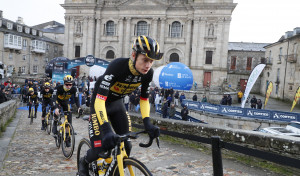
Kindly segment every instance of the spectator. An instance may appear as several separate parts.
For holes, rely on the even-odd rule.
[[[230,95],[228,93],[227,100],[227,105],[231,106],[232,104],[232,99]]]
[[[6,101],[7,101],[6,92],[5,94],[5,89],[1,89],[0,87],[0,104]]]
[[[203,95],[203,97],[201,101],[202,102],[207,102],[207,99],[205,95]]]
[[[167,98],[164,98],[162,106],[162,112],[163,118],[167,118],[168,112],[168,103],[166,99]]]
[[[179,101],[179,92],[177,90],[174,96],[175,100],[174,102],[176,107],[177,106],[179,105],[178,99]]]
[[[133,91],[129,97],[129,111],[133,111],[134,109],[134,105],[135,107],[134,103],[135,99],[135,93],[134,95]]]
[[[175,116],[176,111],[174,103],[173,105],[172,103],[169,109],[169,118],[172,118],[172,120]]]
[[[196,92],[192,98],[193,101],[197,101],[197,97]]]
[[[135,101],[134,99],[135,111],[138,112],[139,112],[140,107],[138,106],[140,106],[139,101],[140,103],[140,99],[138,95],[139,94],[135,94]]]
[[[262,109],[262,103],[261,99],[258,99],[257,102],[257,109]]]
[[[124,104],[127,112],[128,112],[129,100],[130,99],[128,95],[128,93],[124,98]]]
[[[183,92],[182,92],[179,99],[180,101],[181,106],[183,107],[183,105],[182,104],[184,99],[186,99],[186,98]]]
[[[223,105],[227,105],[227,96],[225,95],[224,94],[220,104]]]
[[[172,101],[172,97],[170,93],[169,96],[168,95],[167,99],[168,106],[169,108]]]
[[[181,109],[181,114],[182,120],[188,121],[188,113],[189,113],[187,108],[188,107],[184,105],[182,111]]]
[[[158,92],[156,92],[155,101],[155,110],[158,111],[159,111],[159,105],[161,101],[161,97]]]
[[[243,96],[243,92],[241,91],[239,91],[237,97],[238,95],[238,103],[241,103],[241,100]]]
[[[250,100],[251,108],[257,109],[256,108],[257,100],[255,96],[252,96],[254,97]]]
[[[151,112],[151,108],[154,102],[154,98],[151,93],[150,95],[149,93],[149,98],[148,96],[149,102],[150,110]]]

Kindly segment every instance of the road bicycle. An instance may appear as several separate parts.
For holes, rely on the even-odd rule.
[[[31,104],[31,111],[29,115],[30,121],[30,125],[33,124],[33,118],[35,118],[34,114],[35,110],[35,109],[36,104],[34,100],[32,103],[29,102],[27,105],[29,108],[30,104]]]
[[[45,127],[46,127],[45,129],[49,135],[51,134],[53,117],[53,113],[51,109],[51,106],[49,105],[47,105],[46,110],[47,113],[45,119]]]
[[[151,172],[147,168],[143,163],[134,158],[128,156],[125,150],[124,142],[128,139],[137,139],[141,133],[148,133],[145,131],[140,131],[138,132],[131,132],[124,135],[119,136],[119,140],[113,149],[105,153],[99,154],[98,160],[93,162],[89,164],[88,168],[90,176],[98,176],[102,175],[109,176],[152,176]],[[80,142],[78,146],[77,155],[77,166],[79,169],[79,159],[86,154],[87,150],[91,148],[91,144],[89,140],[84,137]],[[147,144],[141,143],[138,145],[141,147],[150,147],[154,139],[149,137],[149,140]],[[100,165],[104,158],[106,162],[109,161],[107,165]],[[157,144],[159,148],[159,138],[156,138]],[[77,176],[80,174],[77,172]]]
[[[59,128],[57,136],[56,135],[55,140],[57,148],[61,148],[59,147],[61,146],[63,154],[67,160],[68,159],[71,158],[73,154],[75,143],[75,134],[73,126],[68,122],[68,118],[67,118],[70,112],[66,111],[63,112],[65,113],[60,113],[58,120],[58,128]],[[67,143],[69,139],[70,145],[71,146],[67,146]],[[64,120],[62,123],[62,118],[64,118]]]

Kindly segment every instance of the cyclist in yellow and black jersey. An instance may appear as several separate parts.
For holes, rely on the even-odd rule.
[[[89,124],[89,134],[92,147],[83,158],[80,159],[79,168],[79,175],[88,175],[88,164],[98,159],[98,153],[108,150],[114,147],[117,141],[118,136],[127,133],[131,131],[131,122],[128,114],[122,101],[122,99],[126,94],[130,94],[140,86],[141,86],[140,107],[145,128],[153,139],[154,138],[158,137],[160,133],[158,127],[153,125],[150,121],[150,107],[148,99],[148,89],[153,77],[153,71],[152,67],[153,61],[161,59],[163,54],[160,53],[159,46],[156,40],[146,36],[139,36],[136,40],[133,46],[132,58],[118,58],[111,62],[103,75],[98,78],[95,84],[91,102],[91,116]],[[125,148],[128,155],[130,154],[131,146],[130,141],[125,141]],[[110,120],[112,126],[116,134],[113,132],[108,120]]]
[[[53,109],[53,103],[52,99],[54,90],[50,87],[50,83],[48,82],[46,82],[42,91],[41,90],[42,100],[42,125],[41,130],[44,130],[46,126],[45,124],[46,108],[49,104],[51,108],[51,112]]]
[[[54,107],[55,107],[55,110],[53,127],[52,132],[53,130],[54,137],[56,137],[57,131],[57,123],[59,112],[61,106],[64,112],[67,111],[68,113],[68,122],[72,124],[72,113],[70,112],[70,108],[69,99],[70,99],[72,95],[74,95],[77,108],[78,108],[78,112],[80,109],[80,107],[78,99],[77,91],[75,87],[73,87],[73,77],[70,75],[66,75],[64,78],[64,84],[57,87],[56,95],[56,99]]]
[[[34,117],[36,118],[37,114],[38,102],[38,93],[36,91],[35,92],[33,88],[29,88],[27,95],[28,98],[27,98],[29,101],[28,100],[29,112],[28,118],[30,118],[31,108],[34,102],[35,108],[35,113]]]

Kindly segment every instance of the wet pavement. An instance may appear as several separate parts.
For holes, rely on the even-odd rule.
[[[14,121],[10,124],[6,133],[0,138],[1,166],[0,175],[38,175],[42,176],[51,175],[66,176],[71,175],[75,176],[77,171],[76,160],[76,156],[77,147],[81,138],[88,137],[88,122],[81,119],[77,119],[73,115],[73,124],[74,128],[77,133],[74,153],[71,159],[64,159],[61,148],[57,149],[54,139],[52,136],[41,130],[40,112],[38,112],[38,117],[31,126],[27,117],[28,111],[24,110],[17,110],[16,117]],[[182,145],[169,143],[161,140],[160,145],[160,149],[155,145],[145,149],[137,146],[140,141],[133,141],[132,156],[143,162],[155,176],[175,176],[179,175],[194,176],[204,175],[203,176],[213,175],[212,156],[198,150],[186,147]],[[231,160],[223,159],[224,175],[230,176],[253,175],[257,176],[262,175],[277,175],[267,171],[247,165],[241,164]],[[147,140],[142,135],[141,140]]]

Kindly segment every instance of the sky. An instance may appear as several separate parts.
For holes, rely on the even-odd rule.
[[[300,27],[300,0],[233,0],[237,5],[232,14],[232,18],[230,27],[229,40],[231,42],[244,42],[267,43],[273,43],[279,40],[280,37],[285,34],[286,31],[291,31],[296,27]],[[4,18],[14,21],[17,21],[18,16],[22,17],[26,25],[31,26],[54,20],[63,24],[64,24],[64,9],[59,5],[64,3],[64,0],[0,0],[0,10],[2,10]]]

